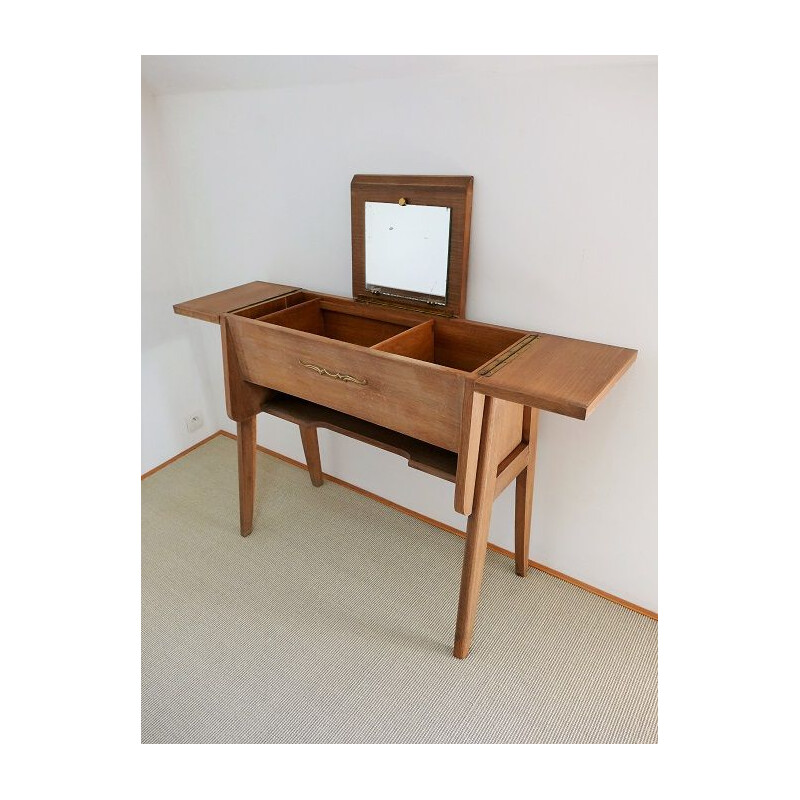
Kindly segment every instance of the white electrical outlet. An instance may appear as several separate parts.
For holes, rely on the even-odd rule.
[[[203,425],[203,420],[202,416],[198,411],[184,418],[187,432],[192,432],[200,429]]]

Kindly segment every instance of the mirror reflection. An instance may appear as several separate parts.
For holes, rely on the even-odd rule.
[[[450,227],[450,208],[424,205],[402,205],[395,203],[365,202],[366,285],[369,291],[392,295],[393,290],[419,295],[444,304],[446,296]]]

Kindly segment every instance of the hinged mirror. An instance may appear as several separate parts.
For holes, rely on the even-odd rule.
[[[466,300],[466,287],[473,178],[468,176],[404,176],[356,175],[351,184],[352,253],[353,263],[353,295],[358,300],[406,307],[448,316],[463,316]]]

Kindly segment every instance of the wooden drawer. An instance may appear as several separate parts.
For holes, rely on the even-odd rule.
[[[455,452],[459,450],[462,412],[466,375],[458,370],[310,333],[235,315],[226,315],[225,319],[243,380],[288,393],[360,418]]]

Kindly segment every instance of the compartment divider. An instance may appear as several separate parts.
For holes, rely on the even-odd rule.
[[[275,298],[260,302],[244,307],[233,312],[238,316],[259,320],[268,315],[308,301],[316,297],[300,290]]]
[[[414,326],[374,345],[371,349],[387,352],[429,362],[434,362],[434,320],[427,321]]]
[[[261,321],[284,325],[285,321],[292,322],[296,320],[308,319],[313,316],[315,310],[319,315],[320,299],[315,298],[272,312],[257,318]],[[293,324],[289,327],[295,327]]]

